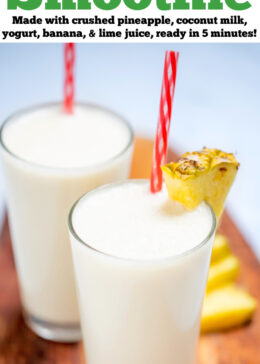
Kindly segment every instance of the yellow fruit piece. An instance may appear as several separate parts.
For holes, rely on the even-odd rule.
[[[230,251],[229,244],[227,237],[221,234],[216,234],[213,246],[211,260],[211,264],[216,262],[220,260],[228,255],[230,255]]]
[[[203,333],[215,331],[225,330],[239,326],[251,319],[252,316],[257,306],[256,300],[253,297],[243,290],[232,284],[231,284],[215,290],[207,294],[204,299],[201,323],[201,332]]]
[[[169,196],[173,199],[180,202],[189,209],[194,209],[205,200],[211,205],[218,219],[223,212],[225,200],[235,178],[239,165],[233,154],[227,153],[214,149],[203,148],[200,152],[184,153],[177,162],[167,164],[161,167],[162,169]]]
[[[228,256],[217,262],[211,265],[210,265],[208,277],[207,287],[207,291],[209,291],[227,283],[234,281],[237,277],[239,272],[239,261],[236,257],[232,255],[228,255]]]

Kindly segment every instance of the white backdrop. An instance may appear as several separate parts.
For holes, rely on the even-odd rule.
[[[101,42],[137,42],[142,43],[145,41],[165,43],[172,41],[181,43],[186,42],[199,43],[216,42],[220,43],[229,42],[239,43],[244,42],[259,42],[260,38],[260,25],[259,21],[260,5],[259,0],[249,0],[251,7],[243,11],[235,10],[231,10],[232,7],[229,0],[229,6],[226,5],[227,1],[221,1],[223,4],[223,10],[209,10],[207,5],[205,10],[192,10],[191,0],[187,2],[190,3],[189,10],[179,10],[175,9],[170,5],[176,1],[167,1],[171,8],[167,11],[159,10],[156,1],[152,1],[146,9],[140,11],[132,10],[121,1],[119,6],[113,10],[101,10],[90,1],[91,5],[91,10],[45,10],[45,1],[41,1],[41,6],[33,10],[28,11],[19,9],[13,10],[7,9],[8,0],[0,0],[0,42],[52,42],[56,42],[60,39],[64,41],[82,42],[85,43],[86,41],[94,43]],[[72,18],[92,18],[96,15],[102,18],[108,18],[112,16],[123,19],[126,15],[129,18],[153,18],[168,17],[175,23],[172,25],[160,25],[158,28],[135,24],[131,26],[124,24],[119,27],[115,18],[115,24],[109,24],[100,26],[84,25],[72,25]],[[76,31],[80,30],[87,38],[77,37],[73,37],[73,33],[67,38],[59,38],[51,36],[43,36],[43,29],[48,29],[48,31]],[[23,24],[13,24],[13,16],[21,16],[30,18],[33,16],[43,19],[42,24],[33,25]],[[180,24],[177,18],[204,18],[214,18],[217,17],[218,21],[210,25],[201,24],[199,19],[199,25],[195,22]],[[149,31],[153,34],[153,38],[134,37],[125,39],[124,34],[126,29],[136,30]],[[176,34],[172,38],[172,32],[170,37],[156,37],[156,30],[165,31],[173,31],[178,29],[186,32],[186,36],[182,39]],[[44,18],[65,16],[71,20],[69,23],[52,25],[47,25]],[[99,37],[99,33],[98,28],[113,31],[122,31],[122,37],[107,38]],[[214,36],[210,37],[211,31],[221,31],[222,29],[226,31],[235,31],[235,35],[231,37],[224,36],[218,37]],[[28,31],[29,29],[37,32],[37,37],[29,37],[25,35],[21,38],[21,31]],[[200,35],[199,37],[190,36],[190,29],[199,31]],[[235,20],[230,21],[231,16],[238,16],[244,19],[244,22]],[[95,37],[88,36],[91,29],[94,29],[96,33]],[[228,22],[223,24],[219,18],[229,18]],[[236,3],[244,3],[247,1],[241,0],[236,0]],[[208,36],[202,36],[205,35],[204,29],[208,29]],[[246,32],[251,32],[253,36],[251,36]],[[209,4],[209,0],[203,2]],[[37,6],[37,1],[33,3]],[[237,33],[242,32],[242,36]],[[247,36],[243,35],[245,31]]]
[[[260,195],[258,191],[260,179],[259,157],[260,137],[259,103],[260,89],[260,44],[225,44],[182,45],[168,44],[130,44],[126,45],[116,44],[82,44],[77,46],[77,71],[76,75],[77,99],[100,103],[125,115],[135,128],[136,133],[151,136],[155,133],[158,112],[164,54],[165,49],[180,50],[179,67],[172,121],[170,144],[180,152],[199,148],[203,146],[216,147],[236,153],[241,165],[238,177],[230,195],[227,204],[230,212],[260,258]],[[20,108],[34,104],[62,98],[63,69],[62,56],[62,44],[0,44],[0,118],[1,122],[11,113]],[[4,199],[0,192],[0,201]],[[2,190],[2,175],[0,185]]]

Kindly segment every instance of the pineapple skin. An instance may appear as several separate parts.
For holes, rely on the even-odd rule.
[[[171,198],[182,203],[186,208],[191,210],[196,208],[205,200],[212,206],[217,217],[219,220],[224,208],[224,202],[236,176],[239,164],[233,154],[223,152],[217,149],[204,148],[201,152],[184,153],[177,162],[167,164],[161,167],[162,169],[169,196]]]
[[[205,295],[203,306],[201,324],[201,333],[207,333],[211,332],[222,331],[242,325],[251,319],[253,314],[257,307],[257,302],[252,296],[240,288],[233,284],[228,284]]]

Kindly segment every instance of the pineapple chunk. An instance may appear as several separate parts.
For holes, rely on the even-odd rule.
[[[239,261],[235,256],[231,255],[229,255],[221,260],[211,265],[210,265],[208,277],[207,287],[207,291],[209,291],[216,288],[217,287],[227,283],[230,282],[234,281],[237,277],[239,272]]]
[[[206,294],[203,305],[201,325],[201,332],[204,333],[214,331],[226,330],[241,325],[251,319],[257,305],[256,300],[243,290],[232,284],[231,284],[215,290],[207,294]]]
[[[216,262],[217,261],[218,261],[225,257],[231,253],[230,250],[227,237],[221,234],[216,234],[213,246],[211,260],[211,264]]]
[[[170,163],[161,167],[162,169],[169,196],[173,199],[180,202],[189,209],[194,209],[205,200],[211,205],[218,220],[223,212],[225,200],[235,178],[239,165],[233,154],[227,153],[214,149],[203,148],[201,152],[184,153],[176,163]]]

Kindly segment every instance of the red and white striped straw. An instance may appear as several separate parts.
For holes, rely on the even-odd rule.
[[[73,113],[74,105],[74,97],[75,93],[74,80],[74,75],[75,53],[75,47],[74,43],[66,43],[64,47],[64,51],[65,71],[64,92],[64,106],[65,112],[69,114]]]
[[[176,78],[179,53],[171,51],[166,51],[161,92],[159,115],[156,136],[154,144],[153,159],[151,176],[150,181],[150,189],[153,194],[160,191],[162,187],[162,176],[161,165],[165,164],[167,159],[168,138],[170,126],[172,110],[172,106],[175,89]]]

